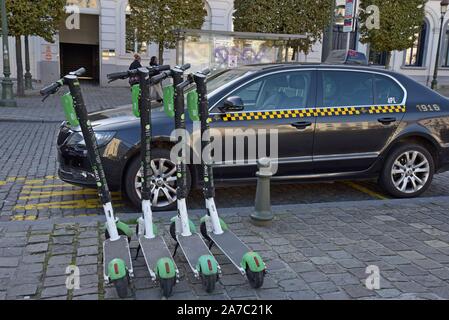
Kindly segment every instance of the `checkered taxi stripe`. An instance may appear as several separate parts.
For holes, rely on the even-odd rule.
[[[406,106],[401,106],[397,105],[395,106],[381,106],[359,107],[340,107],[318,108],[314,108],[290,110],[255,112],[231,113],[223,115],[222,120],[225,121],[244,121],[259,120],[282,119],[294,118],[317,117],[346,116],[355,116],[367,114],[383,114],[406,113]]]

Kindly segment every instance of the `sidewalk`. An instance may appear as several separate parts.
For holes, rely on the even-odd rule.
[[[261,253],[267,263],[269,271],[263,289],[252,290],[244,279],[217,250],[212,249],[222,267],[223,274],[214,294],[208,295],[202,290],[200,282],[192,277],[186,266],[186,261],[178,254],[175,260],[181,270],[181,281],[176,287],[173,299],[181,300],[198,299],[423,299],[449,299],[449,197],[412,200],[360,201],[341,203],[279,206],[275,208],[276,218],[269,228],[253,227],[248,218],[251,208],[237,208],[223,210],[223,217],[233,231],[253,249]],[[102,217],[97,218],[58,219],[30,222],[0,222],[0,299],[117,299],[114,288],[102,286],[102,237],[100,229]],[[143,257],[141,255],[135,263],[134,295],[129,299],[161,299],[159,288],[150,281]],[[77,265],[80,271],[81,290],[67,290],[65,273],[68,265]],[[367,278],[366,268],[373,265],[380,268],[380,290],[369,290],[364,286]],[[174,244],[168,233],[168,219],[176,213],[158,213],[157,222],[165,225],[165,237],[172,249]],[[201,211],[192,211],[193,219],[197,224]],[[137,243],[135,237],[131,244],[133,255],[136,251]],[[127,221],[137,215],[127,215],[122,218]]]
[[[50,96],[44,103],[39,93],[41,86],[35,85],[35,90],[25,92],[28,96],[15,98],[18,105],[16,108],[10,108],[0,107],[0,121],[27,122],[59,123],[65,120],[64,112],[60,104],[60,98],[68,89],[62,88],[56,95]],[[82,82],[81,85],[85,102],[89,112],[93,112],[112,108],[129,104],[131,104],[131,96],[130,89],[123,87],[103,88],[88,82]]]

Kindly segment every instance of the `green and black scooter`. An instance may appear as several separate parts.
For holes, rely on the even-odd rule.
[[[95,134],[88,116],[86,108],[82,94],[78,77],[85,73],[85,69],[82,68],[63,77],[63,78],[41,90],[44,100],[49,96],[56,93],[61,87],[65,85],[69,87],[70,92],[64,95],[61,99],[68,123],[73,127],[79,126],[85,141],[88,156],[97,185],[100,199],[103,207],[106,218],[106,239],[103,244],[104,270],[104,278],[106,283],[112,282],[115,286],[119,297],[124,298],[128,297],[129,277],[133,277],[133,269],[130,251],[129,242],[132,232],[128,226],[121,222],[115,217],[111,201],[111,197],[101,159]]]
[[[173,87],[166,87],[164,90],[164,102],[166,113],[175,119],[175,127],[177,131],[178,139],[178,144],[184,144],[182,154],[177,156],[177,207],[178,215],[172,219],[170,230],[171,236],[177,243],[174,255],[179,247],[182,251],[195,277],[200,278],[204,289],[209,293],[213,292],[221,271],[220,267],[201,236],[197,231],[195,226],[188,216],[186,201],[187,193],[186,150],[189,146],[186,145],[187,139],[185,105],[185,97],[184,92],[187,87],[193,83],[193,77],[189,75],[187,80],[183,81],[183,75],[185,68],[175,68],[170,71],[164,72],[152,79],[155,84],[169,77],[173,78]],[[189,118],[195,118],[195,109],[190,109],[191,113]]]
[[[143,253],[152,281],[158,281],[162,290],[163,296],[168,297],[172,296],[173,288],[179,279],[179,272],[166,243],[153,221],[152,206],[152,192],[155,187],[152,183],[151,152],[152,132],[151,111],[150,87],[152,84],[150,81],[151,77],[158,75],[161,71],[170,70],[170,66],[160,66],[151,68],[141,68],[124,72],[111,74],[107,76],[110,82],[120,79],[125,79],[134,76],[138,76],[140,82],[132,87],[133,105],[133,112],[136,117],[140,117],[141,123],[141,159],[143,171],[141,196],[142,198],[142,217],[138,219],[137,233],[139,241],[139,247],[137,252],[136,259],[141,248]]]
[[[209,122],[209,106],[207,94],[206,76],[205,72],[193,74],[193,80],[196,85],[196,91],[190,91],[188,100],[196,101],[199,107],[199,112],[201,124],[201,146],[202,172],[204,187],[203,188],[207,213],[201,220],[200,230],[204,238],[210,242],[211,246],[215,244],[225,255],[240,272],[244,276],[246,276],[251,286],[256,289],[262,287],[266,270],[266,266],[261,257],[258,253],[254,252],[233,233],[221,218],[220,220],[215,203],[215,191],[211,150],[210,146],[211,140]]]

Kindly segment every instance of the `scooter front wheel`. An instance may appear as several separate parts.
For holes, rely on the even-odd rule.
[[[214,292],[216,285],[217,279],[217,275],[215,274],[207,275],[201,274],[201,280],[203,288],[207,293],[211,293]]]
[[[261,288],[263,286],[265,274],[265,271],[262,271],[254,272],[247,268],[246,273],[247,278],[249,283],[252,288],[257,289]]]
[[[128,297],[128,293],[129,281],[128,276],[122,278],[121,279],[115,280],[113,282],[114,285],[119,298],[124,299]]]
[[[167,279],[160,279],[160,286],[164,297],[169,298],[173,293],[173,289],[176,283],[176,278],[169,278]]]

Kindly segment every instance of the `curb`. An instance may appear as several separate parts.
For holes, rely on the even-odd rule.
[[[435,197],[411,199],[368,200],[362,201],[331,202],[327,203],[301,204],[295,204],[272,206],[272,210],[274,214],[291,214],[298,215],[311,211],[335,209],[356,208],[366,207],[375,208],[394,209],[400,207],[419,207],[424,204],[445,205],[449,206],[449,196],[443,196],[439,197]],[[0,226],[12,226],[17,225],[24,226],[31,226],[47,224],[79,223],[98,222],[102,222],[106,220],[102,214],[97,216],[68,218],[61,217],[31,221],[12,221],[0,222]],[[247,217],[254,212],[254,207],[237,207],[231,208],[218,209],[221,216],[243,216]],[[169,211],[165,212],[154,212],[153,217],[157,219],[161,219],[164,223],[168,223],[172,217],[177,215],[177,211]],[[123,213],[115,215],[127,220],[132,219],[136,219],[141,216],[141,213]],[[205,209],[196,209],[188,211],[190,217],[198,218],[204,216]]]

